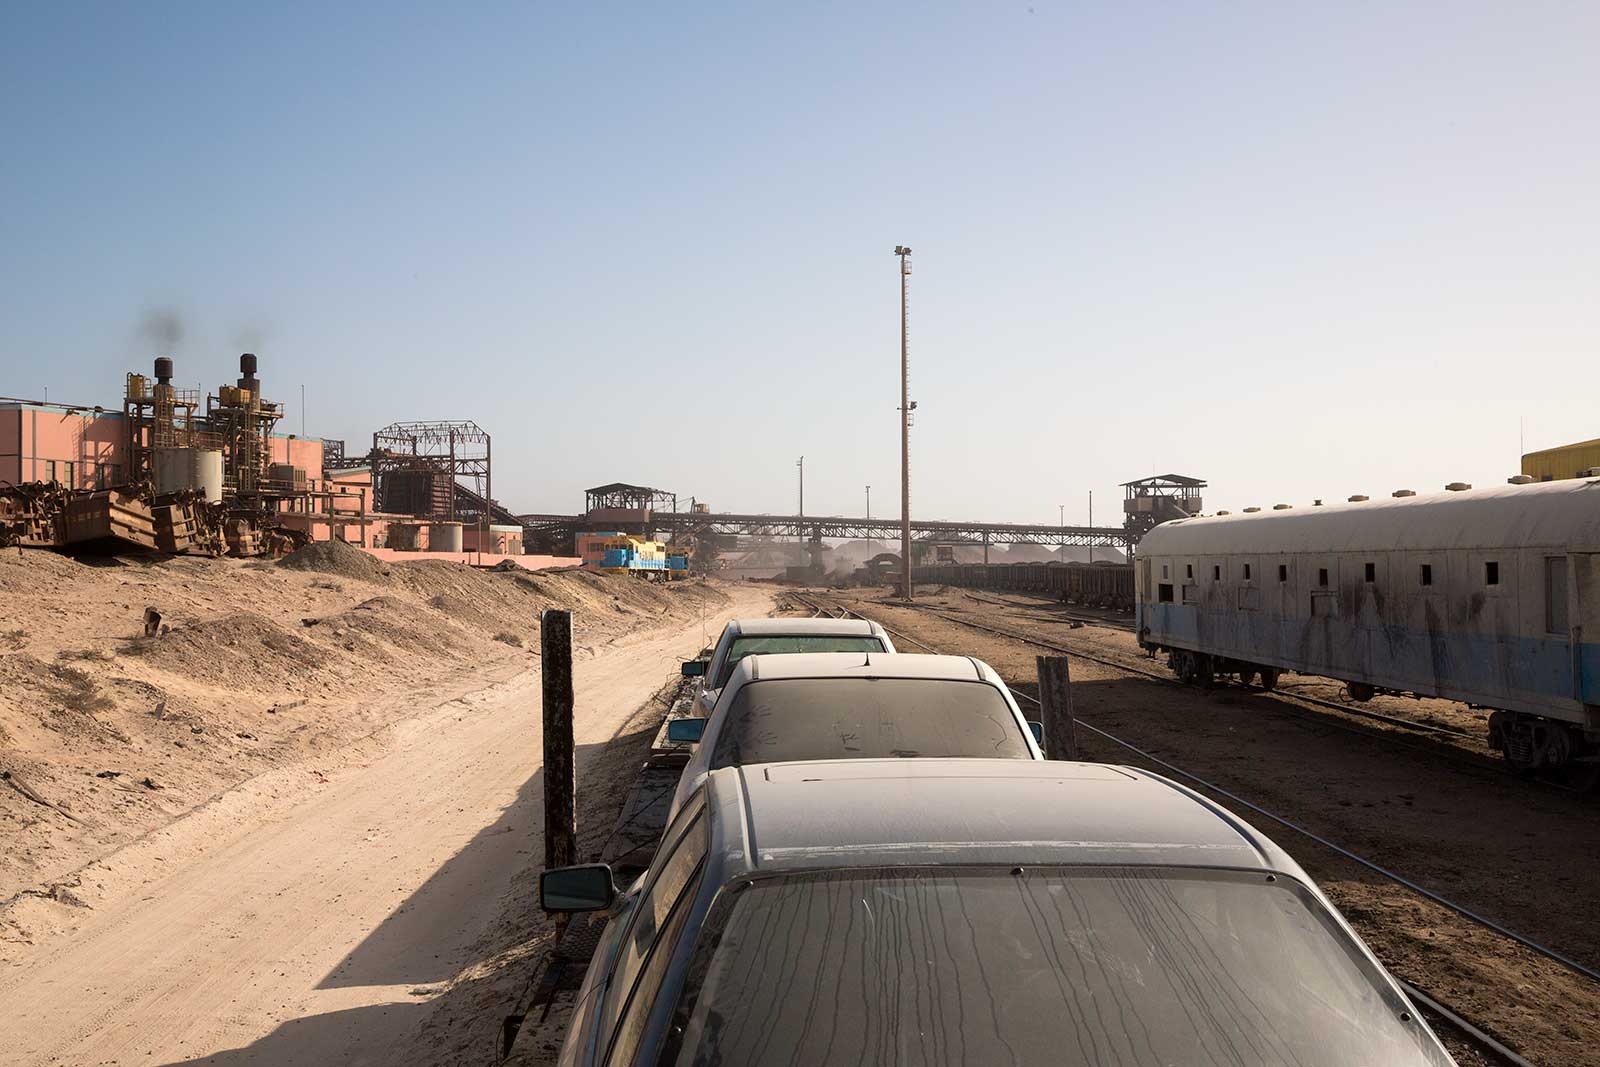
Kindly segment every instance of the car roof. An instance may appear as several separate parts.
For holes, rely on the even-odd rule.
[[[878,624],[859,619],[803,618],[757,618],[732,620],[727,624],[736,636],[792,636],[807,635],[858,636],[879,635],[883,631]]]
[[[726,866],[756,871],[896,865],[1048,863],[1223,867],[1283,871],[1306,880],[1292,860],[1264,836],[1205,798],[1166,779],[1129,767],[1088,763],[986,759],[878,759],[760,764],[716,770],[708,777],[709,805],[720,817]]]
[[[982,662],[971,657],[854,651],[850,652],[799,653],[764,656],[758,654],[742,658],[729,684],[787,679],[814,678],[904,678],[982,681],[1000,684],[998,676]]]

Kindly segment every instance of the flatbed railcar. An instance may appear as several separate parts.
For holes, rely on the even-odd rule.
[[[913,568],[913,579],[918,582],[947,584],[958,587],[1048,594],[1063,602],[1130,611],[1134,603],[1135,581],[1133,565],[1124,563],[1032,562],[1028,563],[947,563]]]
[[[1272,687],[1284,670],[1345,681],[1351,696],[1361,701],[1381,692],[1451,699],[1489,710],[1489,742],[1518,771],[1554,770],[1583,788],[1600,782],[1600,479],[1581,479],[1300,509],[1175,520],[1152,529],[1138,546],[1136,626],[1140,644],[1153,655],[1163,653],[1180,679],[1205,686],[1226,675]]]

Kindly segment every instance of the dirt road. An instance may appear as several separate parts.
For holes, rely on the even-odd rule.
[[[95,894],[94,910],[72,934],[31,948],[0,979],[0,1064],[393,1064],[434,1062],[416,1036],[431,996],[465,964],[464,952],[496,913],[516,871],[538,855],[541,812],[537,669],[433,709],[418,708],[389,749],[365,762],[274,770],[96,866],[82,880]],[[580,791],[586,763],[684,658],[705,644],[701,624],[678,625],[618,639],[577,664]],[[713,638],[726,617],[767,613],[771,598],[765,591],[733,588],[732,602],[704,624]]]

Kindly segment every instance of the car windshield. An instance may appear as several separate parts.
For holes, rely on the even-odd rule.
[[[725,685],[740,661],[749,655],[766,654],[818,653],[833,652],[884,652],[884,644],[878,637],[869,635],[853,636],[812,634],[808,635],[785,635],[743,636],[734,638],[716,684],[719,688]]]
[[[954,679],[860,678],[777,679],[751,682],[735,692],[715,736],[710,768],[759,763],[841,758],[940,757],[1032,758],[1021,725],[995,685]]]
[[[1217,1065],[1447,1067],[1450,1061],[1418,1020],[1400,1018],[1406,1007],[1314,896],[1290,879],[1248,872],[1150,868],[1031,868],[900,869],[807,873],[737,886],[710,917],[686,981],[663,1062],[681,1064],[882,1064]]]

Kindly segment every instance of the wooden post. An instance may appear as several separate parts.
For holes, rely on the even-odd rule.
[[[547,609],[541,614],[541,649],[544,761],[545,865],[547,869],[576,863],[574,704],[572,656],[572,614],[569,610]]]
[[[1078,760],[1074,731],[1074,721],[1068,656],[1037,656],[1036,662],[1046,758],[1053,760]]]

